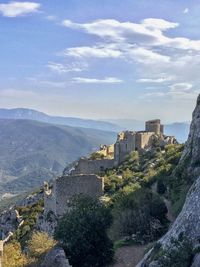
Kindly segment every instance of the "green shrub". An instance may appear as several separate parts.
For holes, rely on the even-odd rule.
[[[164,203],[159,196],[154,194],[148,189],[141,188],[131,192],[127,194],[122,194],[117,200],[114,204],[113,211],[114,218],[114,222],[112,228],[112,233],[114,232],[116,238],[127,236],[136,235],[138,240],[150,241],[156,239],[162,234],[165,229],[167,221],[166,217],[167,209]]]
[[[101,267],[106,266],[112,261],[114,252],[112,243],[107,235],[107,230],[110,226],[112,222],[112,217],[108,208],[107,208],[101,203],[97,200],[87,196],[81,195],[74,198],[70,206],[70,210],[66,213],[60,221],[57,228],[55,232],[55,237],[61,244],[64,248],[66,252],[69,257],[70,263],[75,267]]]

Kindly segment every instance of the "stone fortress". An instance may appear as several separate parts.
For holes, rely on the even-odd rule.
[[[62,176],[54,180],[52,185],[45,184],[45,192],[44,203],[46,216],[52,212],[56,217],[62,216],[68,207],[67,204],[74,195],[83,194],[99,197],[103,196],[104,182],[103,177],[98,176],[101,172],[118,166],[126,159],[131,152],[136,151],[149,150],[156,141],[160,146],[164,146],[168,144],[172,144],[177,142],[174,136],[164,136],[164,128],[159,119],[147,121],[145,124],[145,131],[126,131],[119,133],[115,144],[107,146],[108,145],[101,145],[100,150],[95,153],[96,157],[94,158],[81,158],[76,162],[72,168],[66,168]]]

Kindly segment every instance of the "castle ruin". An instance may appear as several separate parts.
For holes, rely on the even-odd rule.
[[[45,212],[46,216],[51,211],[56,217],[62,216],[64,212],[66,212],[68,205],[67,204],[74,195],[85,194],[95,197],[101,197],[103,194],[104,182],[103,178],[97,175],[107,170],[116,167],[124,161],[125,161],[132,151],[137,151],[146,150],[151,148],[155,140],[159,142],[161,147],[165,145],[175,143],[176,139],[173,137],[164,135],[164,128],[159,119],[155,120],[146,121],[144,131],[125,131],[118,134],[116,143],[108,146],[104,145],[100,145],[100,150],[95,153],[98,157],[96,158],[82,158],[76,162],[71,170],[64,171],[63,176],[57,178],[53,183],[52,188],[50,188],[46,183],[45,190],[45,196],[44,200],[45,204]]]
[[[88,175],[78,174],[80,175],[66,176],[62,176],[57,178],[54,182],[52,188],[49,188],[47,183],[45,186],[45,195],[44,199],[45,203],[45,213],[47,216],[48,212],[52,212],[58,217],[62,215],[66,212],[68,208],[68,204],[71,198],[76,195],[82,194],[86,194],[92,197],[100,197],[103,195],[103,191],[104,183],[103,178],[93,174]]]

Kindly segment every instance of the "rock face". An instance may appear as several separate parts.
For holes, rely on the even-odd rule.
[[[0,234],[2,239],[4,239],[7,235],[8,237],[9,232],[15,232],[23,223],[23,222],[22,218],[18,212],[17,207],[27,207],[28,205],[32,205],[36,203],[41,199],[43,199],[43,192],[39,192],[39,193],[32,194],[27,196],[23,199],[18,201],[15,205],[10,207],[8,210],[4,210],[4,211],[0,213]]]
[[[200,253],[196,255],[194,259],[193,263],[191,267],[199,267],[200,265]]]
[[[189,135],[180,161],[179,166],[182,165],[183,167],[187,166],[187,174],[191,179],[195,179],[196,178],[200,175],[200,94],[197,99],[197,102],[196,107],[193,113],[190,129]]]
[[[45,257],[44,262],[42,263],[40,267],[54,267],[52,266],[59,267],[70,267],[68,260],[67,261],[65,253],[63,249],[59,247],[55,247],[49,251]]]
[[[178,238],[179,234],[184,233],[184,237],[185,235],[194,245],[198,243],[199,242],[200,234],[200,177],[199,177],[189,190],[185,203],[181,212],[175,221],[173,225],[169,231],[167,233],[160,241],[163,245],[163,247],[165,247],[170,244],[171,240],[171,236],[172,237],[176,239]]]
[[[170,247],[172,238],[178,239],[179,234],[183,233],[186,238],[190,241],[193,246],[199,245],[200,237],[200,94],[197,100],[197,104],[195,109],[193,113],[193,117],[192,122],[190,127],[190,131],[186,145],[180,161],[176,169],[180,168],[185,171],[185,173],[190,180],[194,181],[187,195],[185,203],[181,212],[170,229],[159,241],[163,248]],[[137,266],[138,267],[156,266],[157,267],[159,266],[157,262],[150,260],[151,254],[151,250]],[[194,260],[192,267],[200,266],[200,257],[198,254]]]

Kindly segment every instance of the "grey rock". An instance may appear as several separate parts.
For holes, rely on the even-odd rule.
[[[192,267],[200,267],[200,254],[199,252],[196,256],[195,254],[194,260],[191,266]]]
[[[160,267],[160,266],[157,261],[154,261],[150,263],[149,267]]]
[[[194,112],[193,110],[192,121],[190,126],[190,130],[187,142],[186,142],[184,150],[180,161],[178,167],[182,166],[187,168],[187,176],[191,178],[193,180],[199,176],[200,174],[200,94],[197,99],[197,103]]]
[[[55,247],[49,251],[45,257],[44,261],[43,262],[40,267],[70,267],[69,263],[66,257],[65,253],[63,249],[57,246]]]

